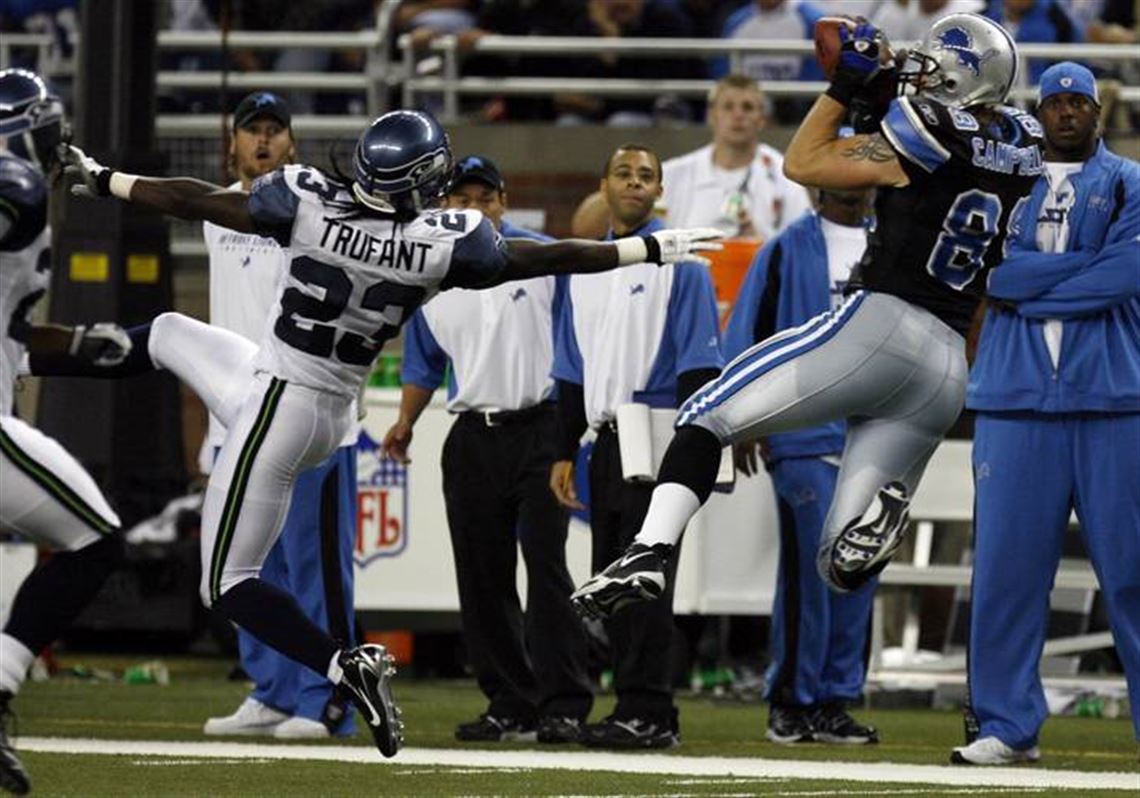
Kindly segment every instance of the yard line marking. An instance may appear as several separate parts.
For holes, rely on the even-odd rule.
[[[395,760],[382,761],[373,749],[358,746],[266,744],[230,742],[188,742],[24,737],[18,741],[17,750],[45,753],[177,757],[311,760],[374,764],[383,767],[425,765],[437,767],[590,770],[647,774],[723,777],[799,778],[879,783],[900,783],[998,787],[1040,787],[1137,791],[1140,787],[1140,773],[1052,770],[1033,767],[992,767],[980,768],[906,764],[812,761],[593,752],[493,751],[457,749],[403,748]]]

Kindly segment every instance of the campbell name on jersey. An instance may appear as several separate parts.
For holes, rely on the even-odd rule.
[[[29,315],[34,305],[46,292],[50,279],[50,230],[47,224],[48,187],[43,175],[33,164],[8,153],[0,153],[0,329],[0,414],[9,415],[12,411],[17,370],[25,350],[24,346],[12,336],[13,329],[29,322]]]
[[[385,341],[394,336],[416,308],[440,290],[452,287],[477,287],[493,280],[505,266],[505,244],[481,213],[473,210],[426,211],[407,221],[363,211],[345,188],[309,166],[289,165],[257,180],[252,187],[248,208],[261,235],[270,236],[289,249],[290,263],[282,281],[273,321],[259,352],[256,367],[288,380],[323,390],[355,395]]]
[[[1013,107],[995,106],[956,109],[919,96],[895,98],[881,124],[882,133],[895,151],[911,182],[904,188],[879,188],[875,204],[875,224],[869,234],[867,251],[852,278],[852,286],[890,293],[929,310],[959,332],[965,334],[985,285],[987,271],[1000,261],[1008,220],[1019,201],[1026,196],[1043,169],[1040,125],[1034,117]]]

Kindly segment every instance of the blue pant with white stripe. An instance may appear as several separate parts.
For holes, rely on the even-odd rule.
[[[260,578],[287,591],[296,598],[307,617],[342,641],[346,647],[353,645],[353,549],[356,531],[356,480],[355,447],[339,447],[326,461],[298,476],[283,531],[262,565]],[[341,721],[329,705],[334,687],[326,678],[263,643],[239,628],[238,637],[242,666],[255,684],[254,699],[289,714],[315,720],[336,721],[335,733],[348,735],[354,731],[350,707]],[[330,475],[335,473],[335,494],[322,501],[322,495]],[[335,498],[335,518],[329,503]],[[332,579],[339,580],[339,586],[329,584]],[[338,617],[330,619],[330,613],[335,611]]]
[[[1048,712],[1038,669],[1048,624],[1049,595],[1060,558],[1071,509],[1076,511],[1087,550],[1101,587],[1117,652],[1125,668],[1135,736],[1140,740],[1140,574],[1140,414],[1051,414],[1013,412],[978,414],[973,452],[976,491],[975,534],[969,653],[969,687],[972,707],[980,724],[980,736],[995,736],[1017,750],[1034,746]]]
[[[770,470],[779,502],[780,520],[780,560],[772,621],[772,662],[767,671],[766,701],[779,706],[808,706],[836,700],[851,701],[860,697],[865,677],[865,652],[876,580],[847,595],[830,591],[815,569],[815,558],[825,519],[836,485],[839,468],[819,457],[779,459]]]

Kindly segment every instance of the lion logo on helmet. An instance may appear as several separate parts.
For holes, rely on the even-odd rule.
[[[954,27],[942,32],[938,37],[938,42],[942,48],[953,51],[956,55],[959,64],[967,68],[976,75],[980,76],[982,63],[986,56],[978,54],[973,48],[973,39],[964,28]]]

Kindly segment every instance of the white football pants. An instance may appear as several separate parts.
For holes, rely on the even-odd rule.
[[[174,313],[166,313],[152,321],[149,345],[151,359],[189,385],[228,430],[208,482],[201,529],[202,581],[199,592],[206,607],[239,582],[258,576],[262,563],[282,530],[298,473],[321,463],[341,444],[353,420],[352,398],[290,383],[265,372],[253,372],[252,363],[258,347],[238,334]]]

